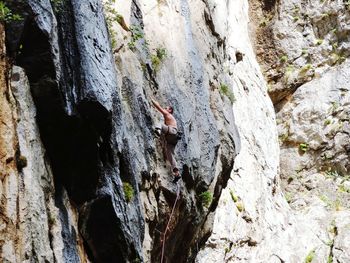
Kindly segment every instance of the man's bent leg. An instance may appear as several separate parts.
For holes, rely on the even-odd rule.
[[[168,160],[170,162],[172,170],[175,174],[178,174],[178,170],[176,161],[174,157],[175,146],[171,144],[167,143],[166,148],[167,161]]]

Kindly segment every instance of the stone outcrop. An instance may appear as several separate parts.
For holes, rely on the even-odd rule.
[[[213,233],[195,260],[199,262],[347,262],[349,259],[346,229],[349,225],[348,193],[348,146],[349,142],[348,119],[348,67],[345,53],[336,61],[330,62],[332,50],[329,38],[341,43],[342,48],[334,47],[333,52],[340,53],[347,44],[345,38],[339,39],[347,27],[345,23],[348,12],[340,2],[328,4],[294,1],[252,1],[250,7],[252,37],[257,55],[267,82],[267,86],[261,76],[252,74],[245,77],[243,83],[253,83],[248,87],[256,87],[253,93],[243,94],[244,87],[236,86],[242,95],[233,106],[239,133],[241,137],[241,150],[235,160],[234,171],[226,189],[224,190],[215,215]],[[278,162],[275,124],[270,122],[274,115],[271,104],[252,109],[251,105],[264,104],[264,99],[257,100],[258,94],[265,94],[261,87],[266,87],[278,112],[277,119],[279,138],[281,143],[280,162],[280,173],[278,169]],[[232,20],[247,23],[248,9],[243,3],[239,14]],[[324,43],[317,43],[317,33],[312,27],[324,28]],[[320,26],[315,17],[320,17],[323,9],[329,12]],[[244,52],[251,62],[255,60],[251,50],[249,46]],[[251,72],[254,64],[245,60],[243,64],[246,71]],[[240,26],[243,35],[238,39],[247,39],[249,31]],[[282,177],[281,184],[286,193],[284,197],[280,194],[279,173]],[[255,102],[246,103],[238,108],[234,107],[243,100],[251,100]],[[240,121],[241,110],[249,117]],[[267,113],[259,118],[257,108]],[[299,12],[300,16],[293,18],[290,12]],[[335,32],[328,28],[336,25],[340,28]],[[334,9],[338,11],[338,16],[332,16]],[[286,205],[285,198],[293,210]],[[259,135],[260,129],[266,132]],[[329,23],[328,18],[336,23]],[[308,23],[309,19],[316,23]],[[239,25],[233,23],[232,28]],[[254,112],[249,116],[250,109]],[[268,185],[273,189],[268,191]]]
[[[257,53],[269,85],[269,93],[275,105],[281,150],[281,158],[280,162],[282,183],[286,198],[297,217],[302,221],[309,222],[313,232],[324,242],[313,249],[315,260],[333,262],[348,262],[349,255],[344,248],[348,246],[344,226],[349,226],[349,188],[349,125],[348,50],[349,5],[342,1],[309,2],[305,1],[278,1],[269,9],[263,8],[257,21],[263,21],[257,31]],[[261,52],[265,45],[276,47],[273,52]],[[267,31],[270,37],[265,44],[261,40]]]
[[[1,104],[0,117],[1,121],[0,132],[1,155],[0,192],[0,220],[1,232],[0,243],[0,257],[2,262],[23,262],[27,261],[48,262],[64,262],[71,260],[85,262],[87,259],[77,227],[77,211],[72,206],[67,196],[63,190],[56,189],[55,192],[51,166],[40,138],[40,133],[36,121],[36,111],[30,91],[28,80],[23,70],[17,66],[12,67],[6,57],[2,55],[1,62]],[[4,37],[4,29],[0,27],[1,37],[0,44],[1,54],[5,54]],[[64,243],[70,243],[68,248]]]
[[[306,24],[300,33],[307,36],[306,38],[299,34],[292,36],[286,34],[284,38],[278,41],[288,57],[295,57],[298,47],[305,51],[303,56],[294,60],[294,64],[299,64],[301,68],[298,74],[292,73],[290,80],[301,83],[298,89],[278,109],[277,118],[281,148],[281,174],[287,199],[291,206],[299,216],[313,223],[313,231],[323,238],[330,248],[328,253],[322,253],[322,249],[316,248],[315,256],[319,261],[346,262],[350,260],[348,238],[346,229],[349,225],[349,201],[350,197],[349,180],[349,148],[350,136],[349,115],[350,111],[349,96],[349,73],[348,46],[350,42],[348,34],[350,12],[346,3],[341,1],[309,4],[303,2],[300,6],[292,2],[279,6],[283,10],[289,9],[294,5],[294,11],[302,14],[298,20],[294,21],[296,28],[301,24]],[[285,25],[293,23],[282,16],[273,25],[277,33],[286,32]],[[289,48],[285,47],[288,41]]]
[[[158,121],[158,115],[150,106],[150,97],[154,96],[163,104],[170,103],[174,106],[179,128],[183,135],[177,146],[177,159],[184,180],[180,185],[181,195],[165,244],[166,260],[171,261],[175,259],[184,262],[194,257],[198,246],[206,240],[210,230],[200,231],[207,219],[207,215],[214,210],[232,169],[237,136],[228,96],[219,92],[220,81],[224,82],[224,76],[219,76],[222,67],[207,73],[204,54],[209,54],[218,63],[227,58],[223,48],[224,41],[208,28],[207,35],[214,40],[202,51],[191,25],[193,20],[190,3],[184,2],[175,9],[169,8],[168,13],[185,22],[178,34],[185,28],[187,34],[177,41],[188,51],[186,55],[176,46],[172,46],[171,39],[166,40],[166,59],[156,62],[153,54],[159,43],[153,43],[148,47],[145,43],[154,39],[153,21],[144,19],[142,15],[147,10],[141,10],[142,5],[136,1],[129,2],[130,18],[123,19],[130,29],[128,38],[113,59],[101,2],[93,0],[84,2],[66,1],[29,1],[17,6],[9,4],[12,9],[23,16],[23,21],[8,25],[7,34],[10,52],[15,58],[15,63],[24,68],[27,74],[37,113],[31,116],[33,122],[36,118],[46,152],[46,160],[50,165],[50,188],[46,189],[54,204],[52,218],[58,219],[57,213],[62,214],[58,223],[72,226],[70,232],[56,231],[50,249],[63,256],[57,260],[85,261],[83,255],[87,254],[90,261],[98,262],[116,261],[127,262],[143,261],[147,262],[160,260],[162,243],[159,235],[165,228],[176,193],[170,170],[165,164],[158,141],[153,134],[153,127]],[[72,247],[70,239],[81,235],[83,246]],[[74,205],[71,212],[64,211],[68,201]],[[124,191],[126,185],[132,188],[131,196]],[[49,236],[50,229],[43,228],[44,233]],[[214,57],[218,51],[223,52],[221,57]],[[38,202],[46,201],[44,193]],[[34,160],[27,159],[29,167]],[[125,30],[125,25],[118,30]]]
[[[16,3],[5,1],[9,8],[24,19],[6,23],[7,56],[2,36],[0,115],[0,227],[0,257],[3,261],[92,262],[160,262],[163,252],[165,262],[349,262],[349,213],[348,209],[349,193],[349,91],[347,87],[349,65],[347,58],[348,6],[343,2],[331,1],[329,5],[307,1],[234,1],[194,0],[168,1],[130,0],[121,2],[93,0],[81,1],[26,0]],[[150,104],[150,98],[155,98],[164,106],[171,104],[182,136],[176,147],[176,157],[183,178],[178,185],[172,184],[172,174],[163,157],[160,140],[154,135],[153,129],[161,120],[160,115]],[[169,226],[165,240],[162,236],[169,219]],[[168,218],[174,207],[173,218]]]

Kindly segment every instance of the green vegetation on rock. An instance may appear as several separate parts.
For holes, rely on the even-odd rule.
[[[306,143],[300,143],[299,145],[299,149],[303,152],[307,152],[309,148],[309,145]]]
[[[134,190],[130,183],[127,182],[123,182],[123,187],[125,198],[127,202],[130,202],[134,196]]]
[[[304,262],[307,263],[311,263],[315,256],[315,250],[310,251],[309,253],[306,257]]]
[[[135,50],[137,41],[144,38],[144,34],[142,30],[139,26],[135,25],[134,25],[130,27],[131,35],[131,39],[128,44],[128,47],[132,50],[134,51]]]
[[[5,3],[2,1],[0,1],[0,22],[4,22],[19,21],[23,19],[19,14],[14,14],[11,9],[7,7]]]
[[[200,201],[204,207],[209,207],[211,203],[213,198],[213,194],[209,191],[206,191],[199,194]]]
[[[232,199],[235,203],[239,200],[238,195],[237,197],[231,189],[230,194]]]
[[[245,210],[244,206],[242,202],[238,202],[237,204],[236,202],[236,206],[239,212],[243,212]]]
[[[220,90],[219,88],[220,93],[224,95],[229,99],[232,104],[236,101],[236,99],[233,93],[226,84],[222,83],[220,85]]]
[[[160,67],[162,61],[167,57],[167,53],[165,48],[157,48],[156,50],[156,54],[152,54],[151,56],[152,66],[155,71],[158,71]]]

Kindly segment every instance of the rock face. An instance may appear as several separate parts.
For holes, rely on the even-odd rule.
[[[232,74],[246,77],[242,83],[250,83],[255,91],[247,95],[239,85],[237,100],[233,107],[241,140],[241,150],[235,160],[234,171],[227,187],[223,192],[215,215],[213,233],[196,259],[198,262],[349,262],[349,237],[345,230],[349,225],[349,214],[348,205],[349,197],[348,184],[349,138],[348,123],[349,99],[347,54],[342,52],[348,40],[341,37],[348,26],[345,21],[349,14],[343,3],[335,2],[328,4],[293,1],[269,1],[259,2],[251,1],[250,13],[253,23],[252,27],[257,55],[268,83],[268,90],[278,112],[277,117],[278,131],[281,144],[280,161],[281,183],[287,201],[293,210],[290,210],[280,194],[278,164],[275,124],[271,123],[271,104],[257,107],[266,114],[258,118],[258,109],[249,107],[265,101],[256,97],[264,94],[259,87],[265,87],[264,80],[256,75]],[[232,11],[233,21],[246,21],[248,14],[247,7],[243,3],[241,7],[235,6],[240,11],[239,16]],[[248,39],[248,32],[240,25],[241,35],[238,39]],[[246,60],[243,66],[248,72],[252,72],[253,63]],[[244,53],[254,61],[252,50],[248,46]],[[332,53],[340,54],[337,61],[330,61]],[[247,100],[256,103],[246,103],[237,108],[238,102]],[[241,111],[250,116],[240,121]],[[325,42],[317,41],[322,30]],[[331,41],[338,42],[339,46],[329,47]],[[237,32],[234,29],[237,24],[233,23],[230,32]],[[293,12],[300,14],[293,18]],[[259,134],[259,129],[266,132]],[[332,30],[338,25],[337,31]]]
[[[45,156],[45,151],[40,138],[40,134],[36,122],[36,110],[30,92],[28,80],[22,68],[16,67],[11,68],[4,56],[1,62],[1,86],[2,90],[0,118],[1,118],[0,136],[1,152],[0,208],[1,214],[0,218],[1,234],[0,242],[1,260],[5,262],[24,262],[28,261],[47,262],[65,262],[70,260],[86,262],[86,257],[77,227],[77,212],[71,205],[67,195],[61,190],[54,190],[53,176],[50,163]],[[4,41],[4,29],[0,28],[1,36],[0,45],[2,54],[5,54]],[[65,246],[64,243],[69,243],[70,247]]]
[[[51,262],[55,256],[57,261],[86,261],[85,254],[92,262],[147,262],[160,261],[162,245],[160,235],[167,223],[176,194],[176,190],[169,167],[165,167],[159,140],[153,136],[153,127],[159,120],[159,116],[150,106],[149,98],[154,95],[162,104],[169,103],[173,105],[180,130],[183,135],[177,146],[177,159],[184,180],[180,185],[181,194],[166,238],[165,259],[170,262],[175,259],[184,262],[194,258],[198,246],[204,242],[210,232],[210,228],[200,231],[207,219],[207,215],[214,210],[232,169],[237,136],[230,101],[225,94],[219,94],[220,81],[224,82],[224,76],[218,76],[224,67],[208,70],[212,66],[203,62],[208,54],[219,64],[227,58],[223,48],[224,40],[217,39],[217,34],[209,28],[205,34],[214,40],[202,47],[194,36],[190,3],[182,2],[180,6],[167,10],[173,17],[184,21],[183,28],[179,28],[178,36],[185,29],[187,34],[177,41],[186,49],[186,56],[178,46],[171,46],[172,39],[163,39],[170,44],[164,52],[166,59],[162,60],[161,55],[153,56],[158,43],[145,45],[147,38],[151,43],[154,21],[143,20],[144,5],[134,1],[130,3],[130,18],[124,20],[130,28],[129,39],[124,39],[124,48],[113,58],[101,2],[93,0],[84,2],[68,1],[28,1],[17,6],[9,4],[12,9],[23,16],[23,21],[8,24],[7,32],[9,51],[15,58],[15,63],[24,68],[27,74],[37,113],[29,116],[27,121],[37,122],[46,152],[48,187],[35,189],[46,193],[36,195],[39,204],[34,208],[48,214],[48,224],[71,226],[67,229],[56,230],[53,236],[50,226],[40,228],[43,232],[35,236],[47,235],[52,242],[41,241],[47,245],[45,259]],[[38,205],[52,202],[54,212],[46,212]],[[41,163],[26,156],[28,167]],[[132,187],[132,194],[126,192],[126,186]],[[33,225],[43,222],[33,218]],[[223,56],[214,57],[219,49]],[[222,86],[229,92],[229,83]],[[34,108],[31,104],[22,107]],[[37,171],[35,176],[43,177]],[[18,73],[25,80],[23,73]]]
[[[257,32],[257,53],[269,85],[269,93],[275,105],[281,150],[280,161],[282,184],[288,202],[299,219],[310,223],[310,229],[325,243],[314,247],[314,258],[321,262],[345,262],[349,261],[348,246],[344,226],[349,226],[349,181],[349,97],[348,80],[349,76],[348,47],[349,7],[347,3],[340,1],[311,2],[303,1],[283,1],[269,7],[263,6],[258,21],[262,21]],[[273,52],[259,52],[266,45],[275,47]],[[270,37],[264,45],[262,41],[264,33]],[[343,234],[339,235],[339,229]]]
[[[349,103],[347,47],[349,13],[347,4],[333,1],[328,5],[306,1],[234,1],[194,0],[168,1],[132,0],[120,2],[95,0],[79,1],[28,0],[17,3],[5,1],[12,12],[20,14],[23,20],[6,22],[7,57],[1,55],[0,158],[0,257],[3,261],[92,262],[317,262],[349,262],[349,177]],[[157,99],[163,107],[171,104],[182,136],[176,147],[176,158],[183,178],[178,185],[171,183],[172,174],[163,157],[160,140],[153,134],[153,129],[161,120],[161,116],[150,104],[151,97]],[[0,40],[1,53],[5,55],[4,36]],[[162,236],[169,221],[167,236]]]
[[[294,65],[299,64],[301,68],[298,74],[292,73],[288,82],[292,81],[300,83],[298,89],[285,101],[283,106],[278,106],[278,127],[280,135],[281,151],[281,174],[283,181],[283,186],[288,201],[297,214],[313,223],[313,229],[319,236],[328,237],[329,252],[327,261],[338,262],[346,262],[350,260],[348,238],[344,226],[349,226],[349,201],[350,197],[349,180],[349,174],[350,170],[349,161],[350,154],[349,150],[350,134],[349,117],[350,107],[348,47],[350,41],[348,37],[350,8],[346,3],[338,1],[326,4],[318,3],[311,4],[303,3],[299,6],[291,0],[290,3],[281,4],[280,9],[285,10],[291,10],[291,5],[295,6],[294,11],[302,14],[296,23],[296,28],[301,24],[309,24],[300,29],[300,33],[293,36],[286,35],[278,42],[287,56],[291,57]],[[285,25],[293,23],[282,16],[273,24],[276,34],[286,32]],[[326,261],[322,248],[317,247],[315,256],[320,261]],[[296,58],[297,49],[302,47],[306,51],[301,57]]]

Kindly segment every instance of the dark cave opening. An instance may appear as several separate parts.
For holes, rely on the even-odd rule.
[[[120,249],[123,247],[128,248],[127,243],[124,236],[118,231],[111,231],[111,229],[119,229],[123,224],[113,211],[114,210],[112,197],[107,195],[96,200],[90,204],[88,210],[89,216],[84,216],[83,219],[84,222],[80,222],[81,226],[83,223],[86,233],[82,235],[85,237],[85,242],[89,244],[88,246],[91,250],[95,262],[121,262],[119,263],[127,262],[123,259],[127,257],[128,251]],[[115,246],[116,241],[123,245]]]

